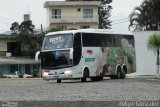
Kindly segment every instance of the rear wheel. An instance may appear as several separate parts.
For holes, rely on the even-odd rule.
[[[120,79],[122,77],[122,73],[120,65],[117,69],[117,74],[115,75],[111,75],[110,78],[113,79]]]
[[[121,71],[118,70],[117,73],[116,78],[119,79],[121,78],[121,73],[122,75]]]
[[[126,72],[124,71],[122,71],[122,74],[121,79],[125,79],[126,75]]]
[[[57,83],[61,83],[61,79],[57,79]]]

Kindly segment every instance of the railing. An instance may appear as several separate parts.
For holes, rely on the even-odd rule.
[[[86,16],[80,15],[62,15],[59,17],[50,16],[50,23],[76,23],[91,22],[98,22],[98,15],[84,15]]]

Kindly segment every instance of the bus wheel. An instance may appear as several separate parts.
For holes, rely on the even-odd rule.
[[[85,67],[83,77],[81,78],[81,82],[86,82],[86,78],[89,77],[89,70],[86,68]]]
[[[121,79],[125,79],[126,75],[126,72],[124,71],[122,71],[122,74]]]
[[[121,79],[125,79],[127,71],[127,67],[124,67],[122,71]]]
[[[57,83],[61,83],[61,79],[57,79]]]
[[[119,79],[122,77],[122,72],[120,67],[118,67],[117,72],[116,78]]]

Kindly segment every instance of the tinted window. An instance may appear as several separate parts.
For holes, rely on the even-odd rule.
[[[132,35],[124,35],[124,37],[127,41],[128,40],[129,43],[132,44],[133,48],[135,45],[134,36]]]
[[[113,44],[113,39],[111,34],[101,34],[100,37],[101,42],[100,43],[101,45],[99,46],[104,47],[111,47]]]
[[[84,48],[85,46],[90,47],[99,47],[100,45],[100,41],[99,37],[100,39],[99,35],[90,33],[84,33],[82,34],[83,44]]]
[[[83,33],[82,35],[83,43],[84,48],[85,46],[88,47],[121,47],[122,41],[123,43],[122,39],[123,39],[127,40],[131,45],[132,43],[133,48],[134,46],[134,37],[131,35],[114,34],[99,34],[87,33]]]

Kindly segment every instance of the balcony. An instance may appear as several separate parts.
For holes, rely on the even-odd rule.
[[[56,17],[58,18],[53,18],[51,15],[49,18],[50,25],[52,23],[56,24],[61,23],[98,23],[98,15],[90,15],[92,16],[88,15],[89,16],[84,18],[84,16],[82,15],[64,15],[66,16],[62,15],[60,16]]]

